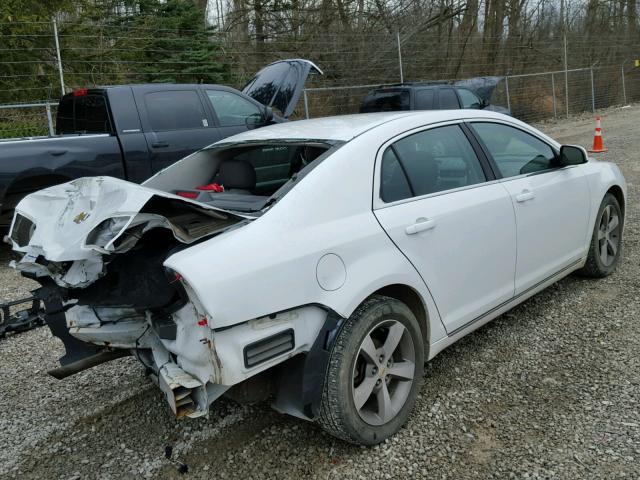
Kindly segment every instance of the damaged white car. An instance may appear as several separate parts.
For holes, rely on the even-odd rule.
[[[246,132],[204,149],[157,174],[141,186],[107,177],[85,178],[30,194],[17,206],[9,237],[14,250],[24,255],[13,266],[43,286],[36,293],[46,304],[46,322],[67,348],[60,367],[50,373],[59,379],[122,355],[135,355],[162,390],[176,416],[205,416],[211,403],[224,394],[243,401],[271,397],[276,410],[316,421],[332,434],[353,443],[376,444],[396,432],[406,421],[422,382],[424,362],[463,336],[575,270],[598,278],[614,271],[621,254],[626,185],[616,165],[588,159],[583,148],[561,145],[519,120],[491,112],[458,110],[357,115],[292,122]]]

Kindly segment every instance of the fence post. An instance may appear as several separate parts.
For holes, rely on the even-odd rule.
[[[551,73],[552,97],[554,119],[558,118],[557,117],[556,96],[555,95],[555,84],[554,75],[555,74]]]
[[[304,104],[305,112],[305,118],[308,119],[310,118],[309,113],[308,97],[306,89],[303,89]]]
[[[565,95],[566,109],[566,113],[567,119],[569,116],[569,102],[568,79],[568,64],[567,45],[566,32],[563,37],[564,51],[564,56],[565,78]]]
[[[624,65],[625,64],[621,65],[621,75],[622,83],[623,101],[623,105],[627,105],[626,90],[625,84],[624,69]]]
[[[511,112],[510,96],[509,89],[508,76],[505,76],[505,91],[507,99],[507,109]]]
[[[55,132],[54,131],[52,117],[51,111],[51,107],[49,103],[47,103],[45,107],[46,108],[46,112],[48,124],[49,134],[50,136],[54,136]]]
[[[400,79],[400,83],[402,84],[404,83],[403,72],[402,56],[401,49],[400,34],[398,29],[396,38],[397,40],[398,57],[399,65]]]
[[[592,112],[595,113],[595,95],[594,82],[594,78],[593,67],[591,67],[590,70],[591,85],[592,105]]]
[[[65,87],[61,57],[59,41],[58,35],[57,24],[56,20],[54,15],[52,18],[54,34],[55,44],[57,56],[57,60],[60,80],[62,95],[65,96]]]

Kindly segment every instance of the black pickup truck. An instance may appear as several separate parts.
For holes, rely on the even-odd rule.
[[[57,112],[55,136],[4,140],[0,142],[0,228],[10,225],[15,205],[28,193],[80,177],[106,175],[139,183],[176,161],[212,143],[245,130],[283,121],[292,114],[309,73],[323,73],[310,60],[290,59],[272,63],[258,72],[241,91],[219,85],[195,84],[161,84],[127,85],[80,89],[61,97]]]

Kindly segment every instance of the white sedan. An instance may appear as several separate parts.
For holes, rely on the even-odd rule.
[[[467,334],[575,270],[595,278],[613,273],[620,259],[626,195],[625,179],[614,164],[590,160],[582,147],[563,146],[532,127],[513,118],[486,111],[457,110],[354,115],[286,123],[243,133],[193,154],[139,185],[106,177],[80,179],[29,195],[17,207],[9,237],[15,250],[24,254],[14,267],[41,283],[49,327],[65,344],[66,354],[52,374],[59,379],[121,355],[134,355],[158,383],[176,416],[205,416],[211,403],[222,394],[247,402],[270,396],[277,410],[318,422],[326,431],[349,442],[373,445],[395,433],[406,422],[422,382],[424,362]]]

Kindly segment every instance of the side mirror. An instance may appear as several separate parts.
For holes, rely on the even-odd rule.
[[[560,153],[559,157],[561,165],[562,166],[579,165],[587,162],[588,156],[586,151],[583,147],[574,145],[563,145],[560,149]]]
[[[489,102],[487,99],[481,99],[480,108],[481,109],[483,109],[489,106],[490,103]]]
[[[263,118],[263,124],[266,125],[270,124],[273,122],[274,114],[272,108],[268,106],[265,106]]]

